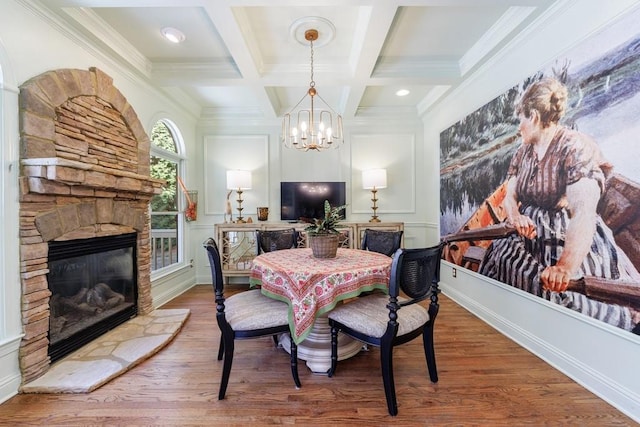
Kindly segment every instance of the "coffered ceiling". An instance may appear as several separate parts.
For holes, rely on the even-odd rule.
[[[554,4],[552,0],[173,0],[42,0],[40,4],[75,30],[89,37],[106,53],[150,80],[180,102],[190,105],[202,117],[237,115],[268,119],[279,117],[294,106],[308,89],[311,78],[310,47],[297,41],[307,28],[317,28],[320,34],[314,46],[314,79],[318,92],[327,103],[344,116],[345,121],[360,116],[397,113],[419,115],[436,106],[442,95],[459,85],[473,72]],[[166,27],[178,28],[185,36],[183,43],[173,44],[162,37],[161,30]],[[401,88],[411,92],[402,98],[395,94]]]

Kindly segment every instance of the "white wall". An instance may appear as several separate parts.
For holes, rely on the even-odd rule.
[[[542,358],[636,420],[640,421],[640,370],[638,366],[640,351],[640,337],[563,308],[470,271],[445,263],[442,270],[442,288],[444,293],[500,331]],[[497,55],[492,62],[476,72],[461,89],[448,95],[443,103],[438,105],[437,111],[427,112],[424,118],[425,127],[426,163],[439,155],[438,149],[440,132],[544,66],[552,59],[608,24],[631,6],[639,5],[637,1],[606,2],[598,0],[558,1],[555,8],[541,18],[538,27],[517,37]],[[429,217],[432,222],[438,222],[439,212],[435,203]],[[453,279],[452,270],[457,267],[457,277]],[[438,180],[435,173],[429,179]],[[431,188],[437,188],[434,181]]]
[[[176,124],[183,134],[188,156],[196,151],[196,117],[185,112],[191,109],[178,106],[135,74],[125,70],[86,43],[72,31],[59,25],[54,16],[46,11],[36,9],[19,0],[3,0],[0,5],[0,155],[2,167],[0,183],[2,242],[0,246],[0,403],[16,393],[21,380],[18,362],[18,349],[22,333],[20,314],[19,246],[18,233],[18,175],[19,171],[18,88],[27,80],[49,70],[68,68],[86,69],[96,66],[113,78],[115,87],[119,89],[134,108],[148,133],[157,119],[168,118]],[[187,264],[163,277],[153,280],[152,294],[155,307],[195,284],[194,270]],[[197,176],[197,171],[188,168],[188,179]],[[186,255],[187,261],[194,256],[188,246]],[[194,232],[187,227],[187,234]]]
[[[2,239],[0,239],[0,403],[7,396],[14,394],[21,381],[17,355],[22,333],[20,317],[20,292],[19,271],[15,248],[19,247],[18,224],[18,189],[16,184],[19,169],[17,143],[18,138],[17,117],[18,90],[13,70],[5,48],[0,37],[0,164],[2,168],[0,175],[0,225],[2,229]]]
[[[347,190],[347,220],[367,222],[372,216],[370,190],[362,190],[361,170],[373,168],[387,168],[389,187],[378,191],[378,215],[382,221],[400,221],[405,223],[404,243],[408,247],[420,247],[437,241],[437,220],[430,222],[425,221],[428,209],[436,202],[425,199],[427,176],[433,169],[423,167],[424,151],[423,125],[417,115],[413,117],[360,118],[356,121],[345,121],[345,142],[340,148],[321,152],[311,151],[305,152],[284,148],[279,139],[281,128],[280,121],[267,123],[260,119],[242,120],[232,117],[219,117],[201,120],[198,133],[202,143],[202,151],[197,154],[201,162],[201,177],[204,181],[199,199],[203,205],[197,223],[190,226],[197,228],[201,239],[192,241],[192,249],[196,253],[197,283],[211,283],[211,275],[201,242],[208,236],[213,236],[215,224],[223,221],[226,192],[226,169],[244,169],[252,171],[252,189],[243,193],[243,216],[256,222],[256,206],[270,207],[269,221],[280,221],[280,181],[345,181]],[[237,205],[235,191],[230,198],[235,218]]]

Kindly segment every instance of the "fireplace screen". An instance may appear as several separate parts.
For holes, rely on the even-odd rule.
[[[52,362],[60,358],[136,315],[137,308],[136,233],[125,235],[57,242],[49,242],[49,267],[48,282],[51,293],[50,304],[49,353]]]

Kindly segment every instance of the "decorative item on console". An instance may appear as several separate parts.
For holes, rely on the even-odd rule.
[[[257,210],[257,217],[258,221],[266,221],[268,220],[269,208],[267,207],[258,207]]]
[[[229,190],[226,197],[225,207],[224,222],[224,223],[233,222],[232,219],[232,210],[231,203],[229,199],[231,194],[232,194],[233,190]],[[227,220],[227,215],[229,216],[229,220]]]

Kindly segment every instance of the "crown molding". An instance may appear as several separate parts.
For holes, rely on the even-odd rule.
[[[151,73],[152,65],[150,61],[129,43],[126,39],[116,32],[101,18],[96,13],[89,9],[85,8],[62,8],[63,12],[65,13],[79,25],[88,31],[97,42],[103,45],[113,52],[144,75],[148,77]]]
[[[510,7],[496,22],[462,57],[459,62],[459,67],[461,71],[461,75],[465,75],[470,69],[481,61],[486,56],[534,11],[536,7]]]
[[[191,83],[207,83],[211,84],[218,83],[222,80],[235,80],[242,79],[242,76],[235,65],[226,61],[214,61],[206,63],[192,62],[182,62],[178,63],[168,62],[154,62],[151,66],[151,71],[150,76],[155,83],[164,86],[183,84],[186,75]]]
[[[454,77],[458,78],[461,74],[460,70],[459,61],[454,57],[424,58],[415,58],[408,60],[397,57],[381,57],[372,74],[372,78],[396,78],[419,77],[424,80],[429,80],[434,78],[439,79],[445,78],[449,80]]]

